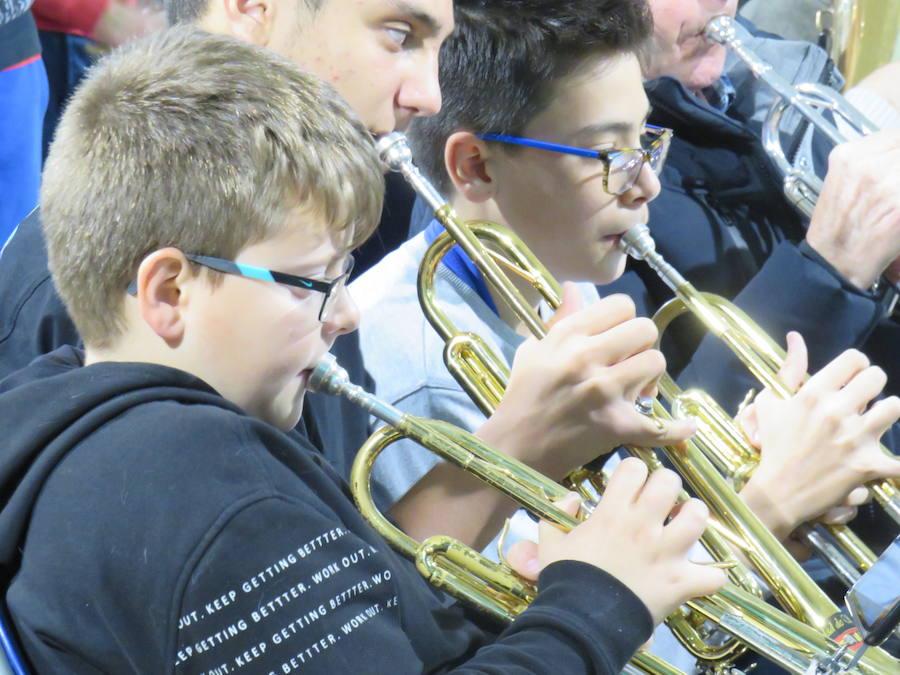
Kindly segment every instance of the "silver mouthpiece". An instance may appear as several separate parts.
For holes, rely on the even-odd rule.
[[[401,411],[382,401],[350,381],[347,371],[338,364],[335,356],[327,352],[314,368],[307,383],[307,387],[311,390],[320,393],[337,396],[342,396],[365,409],[374,416],[393,426],[399,426],[402,422],[404,415]]]
[[[705,36],[712,41],[721,44],[726,45],[735,39],[736,35],[735,21],[727,15],[720,15],[709,21],[704,30]]]
[[[655,252],[655,243],[646,224],[640,223],[635,225],[622,235],[619,244],[620,248],[628,255],[637,260],[646,260],[648,256],[652,256]]]
[[[638,223],[621,236],[619,246],[624,252],[635,260],[646,262],[672,290],[678,293],[680,287],[687,282],[656,250],[655,243],[646,224]]]
[[[309,378],[307,385],[310,390],[331,395],[340,395],[350,382],[347,371],[338,364],[335,356],[327,352],[314,368]]]
[[[390,171],[399,171],[403,165],[411,163],[412,159],[412,153],[405,135],[400,132],[393,132],[379,138],[376,144],[377,150],[382,161]]]

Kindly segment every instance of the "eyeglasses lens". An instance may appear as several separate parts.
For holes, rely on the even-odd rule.
[[[639,150],[621,152],[610,158],[607,186],[608,191],[615,195],[622,194],[631,188],[639,176],[643,163],[643,153]]]
[[[319,316],[319,321],[323,322],[328,319],[340,295],[344,292],[355,262],[353,256],[348,256],[344,273],[331,288],[329,292],[325,295]]]

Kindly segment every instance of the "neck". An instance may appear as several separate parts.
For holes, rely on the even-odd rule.
[[[503,220],[496,206],[492,200],[478,203],[471,202],[458,196],[452,202],[453,207],[460,219],[464,222],[475,220],[489,221],[511,229],[507,223]],[[501,320],[522,335],[530,336],[530,332],[505,301],[503,289],[496,288],[486,279],[488,290],[498,310]],[[537,307],[541,299],[539,292],[527,281],[512,273],[506,273],[506,277],[512,286],[522,294],[528,304],[533,307]],[[489,246],[493,250],[498,250],[494,247]]]

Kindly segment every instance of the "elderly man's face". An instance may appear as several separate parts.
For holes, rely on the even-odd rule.
[[[710,85],[721,76],[726,54],[725,48],[707,41],[702,35],[705,25],[715,16],[725,14],[732,17],[736,14],[737,0],[649,0],[654,20],[654,46],[645,77],[651,78],[667,75],[677,78],[689,89],[700,90]]]

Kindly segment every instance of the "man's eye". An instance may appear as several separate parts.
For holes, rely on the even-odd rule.
[[[411,34],[411,27],[404,25],[391,25],[386,27],[386,31],[389,38],[397,47],[404,47]]]

